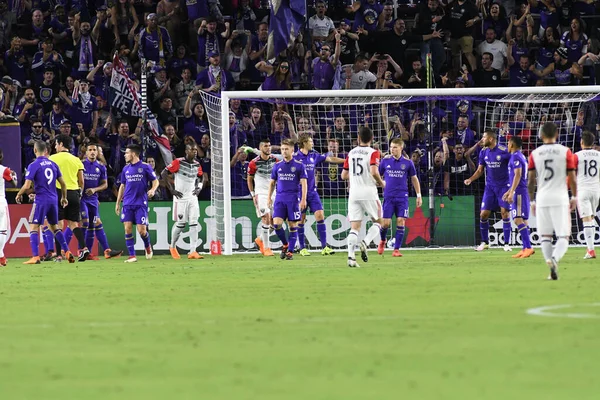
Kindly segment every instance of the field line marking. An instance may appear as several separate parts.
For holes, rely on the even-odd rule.
[[[554,312],[560,310],[564,310],[576,307],[600,307],[600,303],[583,303],[579,304],[567,304],[551,305],[543,306],[532,308],[526,309],[526,314],[536,316],[549,317],[560,318],[583,319],[596,319],[600,318],[600,314],[586,313],[568,313]]]

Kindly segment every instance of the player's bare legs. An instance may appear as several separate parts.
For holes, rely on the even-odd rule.
[[[581,218],[583,223],[584,231],[584,235],[587,248],[587,252],[583,259],[592,259],[596,258],[594,246],[595,233],[594,218],[593,216],[586,216]]]
[[[399,250],[402,244],[404,236],[405,230],[405,218],[397,217],[396,220],[396,229],[394,246],[393,257],[403,257]],[[382,218],[381,221],[381,231],[380,229],[381,240],[378,246],[378,254],[382,254],[384,253],[388,230],[391,225],[391,218]]]

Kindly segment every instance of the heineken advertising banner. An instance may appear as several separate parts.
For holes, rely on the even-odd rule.
[[[474,196],[457,197],[443,204],[436,204],[435,244],[443,246],[471,246],[475,244],[475,223]],[[232,200],[232,211],[234,234],[233,251],[257,250],[253,240],[261,232],[260,224],[252,200]],[[153,246],[156,253],[168,253],[170,234],[173,223],[171,214],[172,202],[149,202],[149,229]],[[30,255],[28,221],[31,205],[10,205],[9,210],[11,217],[11,232],[6,251],[8,257],[26,257]],[[327,239],[329,245],[336,248],[346,247],[346,237],[351,225],[346,217],[347,199],[343,198],[336,199],[324,199],[323,204],[326,213]],[[428,202],[424,199],[423,208],[415,209],[415,198],[410,198],[410,217],[406,222],[405,247],[428,246],[430,239],[430,232]],[[114,211],[114,203],[101,203],[100,214],[111,249],[125,249],[123,227]],[[199,251],[209,252],[210,241],[215,239],[216,221],[212,207],[208,201],[200,201],[200,236],[201,244]],[[316,230],[316,223],[313,215],[309,215],[305,224],[306,240],[309,246],[314,247],[320,246]],[[185,251],[189,250],[189,236],[186,229],[177,243],[179,248]],[[278,249],[281,245],[276,235],[271,235],[272,247]],[[143,250],[143,245],[139,234],[136,240],[136,250]],[[362,235],[370,224],[364,223]],[[392,221],[391,231],[395,231],[395,221]],[[76,248],[74,238],[70,247]],[[40,245],[40,253],[45,250]]]

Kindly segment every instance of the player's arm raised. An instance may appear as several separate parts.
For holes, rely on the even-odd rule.
[[[342,164],[345,162],[345,159],[337,157],[332,156],[328,156],[325,158],[325,162],[331,163]]]

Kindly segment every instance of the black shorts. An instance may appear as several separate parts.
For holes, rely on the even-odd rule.
[[[79,190],[67,190],[67,195],[68,205],[64,208],[60,205],[61,193],[60,189],[58,189],[59,206],[58,217],[59,221],[64,220],[79,222],[81,217],[80,214],[80,194]]]

